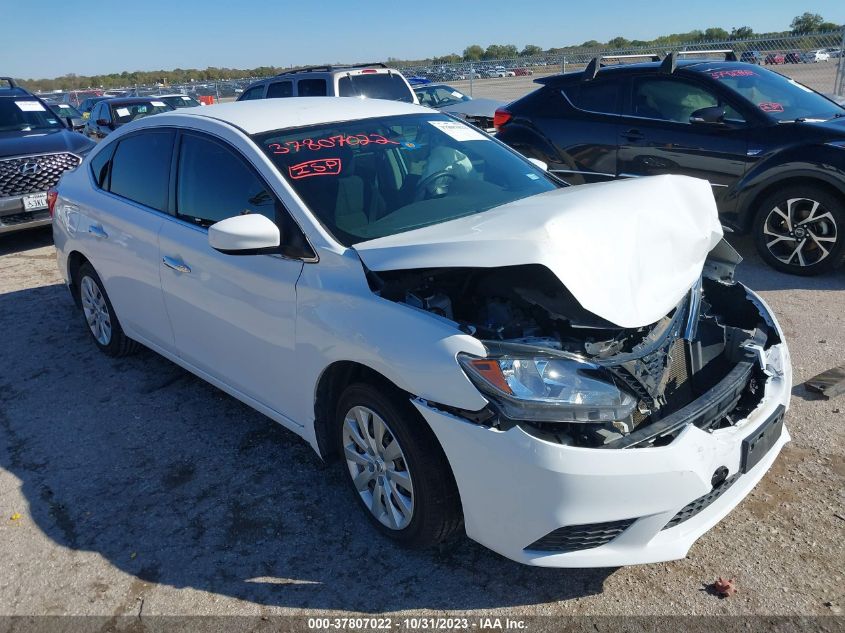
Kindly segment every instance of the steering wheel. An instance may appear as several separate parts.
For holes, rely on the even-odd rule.
[[[435,188],[435,192],[428,191],[435,183],[441,179],[446,178],[453,180],[459,178],[453,173],[446,170],[440,170],[424,178],[416,185],[415,192],[414,201],[418,201],[434,197],[428,193],[435,193],[437,189],[443,187],[446,183]],[[439,193],[435,195],[444,195],[445,191]]]

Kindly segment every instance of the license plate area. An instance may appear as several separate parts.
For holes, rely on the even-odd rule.
[[[742,441],[742,472],[747,473],[767,454],[779,439],[783,429],[783,421],[785,409],[781,404],[771,416],[748,436]]]
[[[25,212],[26,211],[32,211],[36,210],[47,209],[47,195],[46,191],[41,193],[29,194],[22,197]]]

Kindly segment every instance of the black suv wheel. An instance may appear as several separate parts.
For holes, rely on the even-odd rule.
[[[757,248],[764,260],[773,267],[782,272],[799,275],[817,275],[831,270],[842,264],[845,259],[845,205],[841,199],[822,188],[814,186],[795,186],[778,190],[763,200],[756,214],[754,225],[754,237]]]

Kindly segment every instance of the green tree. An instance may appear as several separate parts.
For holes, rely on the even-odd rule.
[[[541,55],[544,52],[542,47],[530,44],[525,46],[519,54],[519,55],[524,57],[535,56]]]
[[[831,22],[823,22],[819,27],[818,31],[828,31],[839,30],[842,26]]]
[[[712,27],[705,29],[703,39],[710,41],[725,40],[729,38],[729,33],[725,29],[717,27]]]
[[[580,47],[587,48],[596,48],[602,45],[601,44],[601,43],[596,40],[589,40],[582,43]]]
[[[730,39],[748,39],[754,36],[754,30],[749,26],[733,27],[730,34]]]
[[[611,49],[620,49],[625,48],[629,45],[629,41],[625,37],[618,36],[608,41],[607,44]]]
[[[790,27],[793,33],[805,33],[818,31],[824,22],[825,22],[821,14],[806,12],[801,15],[795,17],[791,22]]]
[[[485,51],[481,46],[477,44],[473,44],[465,48],[463,52],[463,59],[466,61],[477,61],[481,60],[483,56]]]

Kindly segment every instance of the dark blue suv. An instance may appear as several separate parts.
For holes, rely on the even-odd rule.
[[[596,59],[583,71],[537,79],[542,87],[496,112],[497,137],[527,156],[547,162],[551,171],[572,184],[670,173],[694,176],[710,181],[723,224],[738,232],[752,232],[761,255],[770,265],[784,272],[807,275],[817,274],[839,266],[845,259],[845,108],[797,82],[756,65],[732,61],[679,59],[672,53],[663,60],[605,67]]]

